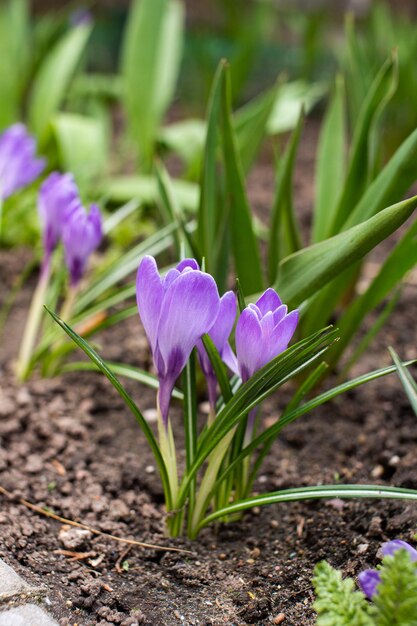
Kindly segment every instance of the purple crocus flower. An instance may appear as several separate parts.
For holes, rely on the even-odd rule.
[[[193,259],[185,259],[162,278],[159,274],[155,259],[150,256],[145,256],[140,263],[137,274],[136,289],[138,310],[149,342],[160,383],[158,394],[159,407],[165,428],[168,424],[168,414],[170,399],[175,382],[185,365],[198,340],[209,331],[217,317],[220,305],[220,301],[216,284],[213,278],[208,274],[200,271],[197,262]]]
[[[231,371],[238,374],[237,360],[228,340],[234,325],[236,314],[236,298],[234,292],[230,291],[224,294],[220,299],[219,312],[215,321],[208,333],[214,344],[221,358]],[[199,340],[197,346],[200,364],[207,381],[210,406],[214,407],[217,400],[217,379],[209,358],[201,340]]]
[[[238,366],[241,377],[244,383],[259,370],[286,349],[295,331],[299,317],[298,309],[287,314],[287,306],[283,305],[277,293],[269,287],[255,304],[249,304],[242,312],[237,323],[235,337]]]
[[[370,599],[378,592],[377,587],[381,580],[380,572],[375,569],[369,569],[360,573],[358,577],[359,586],[364,594]],[[384,557],[388,556],[392,556],[400,549],[405,549],[409,554],[412,562],[417,562],[417,550],[411,546],[411,545],[404,541],[396,539],[385,543],[382,546],[382,553]]]
[[[78,284],[84,272],[89,257],[101,242],[103,234],[102,225],[102,219],[99,207],[93,203],[91,206],[88,216],[83,206],[79,203],[66,212],[64,220],[62,239],[63,240],[66,264],[70,274],[70,283],[73,287]]]
[[[4,200],[20,189],[26,186],[35,180],[41,173],[45,166],[45,159],[36,159],[36,141],[27,131],[25,125],[18,123],[11,126],[0,135],[0,197]]]
[[[64,222],[66,214],[70,212],[79,205],[78,189],[72,175],[68,173],[64,174],[53,172],[45,179],[40,188],[38,200],[38,209],[42,226],[45,255],[45,263],[48,263],[51,255],[62,235]]]

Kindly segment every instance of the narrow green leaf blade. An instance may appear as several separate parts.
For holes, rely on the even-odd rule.
[[[167,470],[156,439],[148,424],[136,404],[115,375],[93,348],[54,313],[46,307],[44,307],[54,320],[89,358],[96,366],[107,378],[119,394],[136,419],[144,434],[154,455],[156,463],[158,466],[164,488],[165,495],[170,501],[169,480],[168,482]]]
[[[399,358],[397,354],[393,348],[389,348],[389,351],[396,367],[400,380],[407,395],[409,399],[411,405],[417,417],[417,385],[415,381],[407,369],[403,364]]]
[[[29,108],[29,116],[30,126],[37,136],[40,142],[44,143],[47,137],[48,126],[53,116],[61,105],[67,93],[68,87],[83,54],[92,29],[90,24],[82,24],[70,30],[55,46],[49,53],[37,73],[30,97]]]
[[[279,262],[282,258],[300,249],[301,245],[301,235],[294,211],[292,193],[292,183],[294,166],[304,121],[304,114],[302,110],[281,162],[278,162],[276,191],[272,210],[268,254],[269,282],[275,282]]]
[[[365,222],[330,238],[306,248],[284,259],[280,265],[276,287],[283,300],[297,305],[315,293],[341,272],[363,257],[380,242],[397,229],[413,212],[417,204],[417,197],[413,197],[385,209]]]
[[[346,145],[344,81],[340,75],[336,80],[334,93],[324,119],[320,134],[316,170],[316,196],[313,217],[313,232],[312,241],[316,242],[325,239],[328,231],[328,225],[333,222],[335,211],[345,175],[345,155]]]
[[[230,77],[227,69],[222,76],[222,141],[226,179],[226,195],[230,210],[230,227],[236,272],[242,284],[243,290],[248,293],[255,293],[261,291],[263,287],[263,279],[259,252],[253,226],[251,213],[245,189],[243,172],[238,153],[235,134],[232,121],[231,111]]]
[[[315,487],[302,487],[274,492],[252,497],[232,504],[217,510],[206,517],[199,526],[199,530],[217,519],[254,507],[285,502],[319,499],[339,498],[344,499],[360,498],[373,499],[397,499],[417,501],[417,490],[399,488],[395,487],[387,487],[379,485],[322,485]]]

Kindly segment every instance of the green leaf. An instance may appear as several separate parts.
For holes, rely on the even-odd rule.
[[[149,168],[152,160],[154,144],[160,124],[174,93],[181,59],[183,33],[184,11],[182,3],[175,0],[134,0],[130,11],[123,46],[121,65],[124,100],[130,128],[145,166]]]
[[[364,293],[356,297],[343,313],[338,322],[341,338],[339,343],[332,351],[330,358],[332,363],[337,361],[349,344],[353,336],[360,327],[366,315],[376,308],[392,291],[399,286],[404,277],[417,263],[417,220],[409,229],[382,265],[378,273]]]
[[[180,155],[187,164],[190,167],[200,159],[206,137],[206,124],[203,120],[190,118],[176,122],[161,128],[158,133],[158,141],[174,152]]]
[[[334,214],[343,184],[345,173],[345,156],[346,144],[344,83],[342,77],[338,76],[336,80],[335,89],[324,119],[320,133],[316,170],[316,194],[313,218],[313,232],[312,241],[316,242],[325,239],[328,232],[328,226],[333,222]]]
[[[392,56],[383,65],[370,88],[362,107],[355,129],[345,184],[337,207],[334,213],[334,219],[328,230],[328,234],[334,234],[338,232],[346,221],[353,208],[361,197],[368,181],[369,174],[370,146],[371,131],[377,117],[393,92],[396,85],[396,70],[397,66],[396,57]]]
[[[204,334],[202,338],[203,344],[209,358],[219,384],[223,398],[226,403],[231,399],[232,393],[225,366],[212,340],[208,334]]]
[[[247,174],[259,151],[266,133],[266,126],[279,91],[280,86],[278,84],[273,87],[252,100],[234,114],[234,124],[237,146],[243,170]]]
[[[92,29],[91,25],[83,24],[73,28],[65,35],[58,42],[46,57],[35,78],[29,102],[29,117],[30,125],[42,144],[46,141],[49,124],[65,99],[70,82],[80,61]]]
[[[226,196],[230,214],[230,221],[229,226],[231,233],[233,252],[236,272],[242,285],[243,290],[248,293],[255,293],[261,291],[263,287],[263,279],[259,252],[256,238],[253,227],[251,213],[245,189],[243,172],[239,158],[231,114],[230,76],[227,70],[222,74],[222,142],[226,183]]]
[[[417,158],[417,128],[401,145],[386,165],[375,179],[369,186],[347,219],[343,227],[345,229],[364,221],[377,213],[383,208],[403,195],[415,181],[417,179],[417,175],[414,163]]]
[[[267,128],[268,133],[272,135],[290,131],[296,127],[302,110],[307,114],[323,96],[326,92],[327,88],[324,84],[314,83],[312,84],[302,80],[283,83],[278,91],[274,105],[268,121]]]
[[[159,381],[157,377],[142,369],[129,365],[115,362],[105,361],[107,366],[115,375],[131,379],[156,390],[159,388]],[[72,361],[69,363],[65,364],[60,368],[60,372],[65,373],[83,371],[100,371],[99,367],[92,361]],[[178,389],[174,387],[172,397],[180,400],[184,400],[184,394]]]
[[[30,59],[31,45],[29,17],[29,5],[27,0],[9,0],[1,2],[0,9],[0,129],[4,128],[20,119],[22,114],[22,101],[30,67]]]
[[[253,408],[259,404],[274,391],[302,371],[323,354],[323,353],[336,338],[337,331],[326,329],[289,348],[256,373],[253,377],[238,389],[233,397],[218,414],[213,424],[200,436],[198,454],[194,464],[183,481],[181,488],[180,499],[186,497],[188,487],[199,468],[222,440],[229,435],[242,418]]]
[[[278,165],[275,197],[272,211],[268,252],[269,280],[272,284],[275,280],[279,262],[283,257],[299,250],[302,245],[299,227],[294,212],[292,192],[293,171],[304,120],[304,113],[301,109],[300,116],[284,154],[282,160]]]
[[[280,264],[276,287],[284,301],[299,304],[319,290],[342,271],[364,256],[380,242],[397,229],[413,212],[417,204],[417,196],[387,208],[368,220],[341,233],[323,241],[315,244],[285,258]]]
[[[351,578],[342,579],[341,572],[333,568],[326,561],[322,561],[315,566],[313,582],[317,598],[316,599],[313,606],[318,614],[316,626],[373,626],[373,622],[369,616],[368,604],[363,593],[355,591],[355,581]]]
[[[417,490],[380,486],[382,485],[321,485],[313,487],[303,487],[279,491],[251,497],[224,507],[215,511],[206,517],[200,524],[199,530],[217,519],[254,507],[285,502],[298,501],[314,499],[330,499],[334,498],[349,499],[355,498],[378,499],[399,499],[404,500],[417,501]]]
[[[417,417],[417,385],[416,383],[407,369],[402,363],[397,354],[392,348],[388,348],[397,369],[398,375],[412,407]]]
[[[171,498],[167,470],[156,439],[151,429],[134,401],[112,371],[92,347],[52,311],[45,307],[47,311],[55,321],[67,334],[75,343],[78,347],[82,349],[99,370],[104,374],[111,383],[134,416],[142,430],[148,442],[153,454],[160,473],[164,489],[167,506],[171,506]]]
[[[108,140],[105,126],[100,118],[89,117],[73,113],[60,113],[52,120],[52,126],[55,134],[61,161],[64,169],[73,173],[79,186],[83,187],[86,183],[91,183],[92,179],[102,174],[107,164],[108,146]]]
[[[248,444],[226,469],[218,479],[219,484],[223,481],[225,477],[231,473],[235,467],[260,446],[269,446],[277,437],[284,428],[295,420],[334,398],[354,388],[394,372],[396,367],[392,366],[387,368],[379,369],[343,383],[326,391],[303,404],[291,410],[287,408],[279,420],[261,433]],[[415,362],[413,361],[405,363],[407,366]],[[318,368],[314,371],[318,372]]]
[[[370,612],[374,620],[373,625],[378,626],[414,626],[417,622],[417,577],[416,564],[411,560],[410,555],[405,549],[400,549],[391,556],[385,557],[379,570],[380,582],[373,600],[373,605]]]
[[[205,257],[206,271],[212,274],[216,277],[218,240],[219,204],[217,179],[218,175],[217,161],[218,147],[218,128],[220,123],[221,107],[222,83],[225,70],[225,62],[220,62],[216,72],[210,94],[207,116],[208,122],[201,174],[200,186],[201,192],[198,213],[198,241],[201,257]]]
[[[144,175],[126,175],[124,176],[112,177],[100,184],[100,193],[111,201],[123,203],[135,198],[147,204],[156,204],[158,200],[159,196],[157,180],[154,176]],[[174,178],[172,182],[178,201],[184,209],[195,212],[199,201],[199,190],[196,184]]]

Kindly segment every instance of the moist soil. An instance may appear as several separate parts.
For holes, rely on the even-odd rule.
[[[282,624],[290,626],[314,624],[312,570],[318,561],[325,558],[351,576],[378,563],[377,552],[382,541],[398,538],[412,541],[417,528],[417,505],[398,501],[319,501],[276,505],[250,511],[238,522],[206,528],[195,542],[164,537],[163,493],[145,440],[131,415],[109,383],[97,373],[74,373],[48,380],[35,377],[19,387],[13,376],[13,363],[33,285],[30,281],[20,294],[5,329],[0,357],[0,486],[13,495],[0,495],[0,555],[31,583],[45,587],[49,609],[61,625],[207,625]],[[355,389],[289,426],[273,447],[255,485],[256,493],[322,483],[374,483],[417,489],[417,422],[396,375]],[[399,305],[381,335],[353,371],[355,375],[391,363],[385,346],[392,344],[404,359],[417,358],[415,319],[417,283],[411,278],[404,290]],[[104,357],[151,368],[151,360],[139,319],[132,318],[96,339]],[[312,150],[316,137],[314,128],[305,139],[296,175],[296,200],[306,223],[312,199]],[[22,498],[48,511],[118,537],[184,549],[180,552],[140,548],[58,522],[21,504]],[[273,173],[268,164],[259,166],[250,177],[250,197],[260,217],[266,212],[272,197]],[[1,300],[5,297],[31,253],[21,250],[1,253]],[[129,380],[126,386],[151,422],[154,418],[154,393]],[[291,391],[286,388],[262,407],[266,424],[278,417]],[[179,449],[183,449],[180,411],[173,405],[174,430]],[[203,416],[206,405],[202,394],[199,409]]]

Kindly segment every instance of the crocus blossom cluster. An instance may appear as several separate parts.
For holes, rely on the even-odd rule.
[[[0,136],[0,197],[3,201],[19,190],[33,182],[41,173],[44,169],[45,165],[45,159],[36,158],[36,142],[34,138],[28,134],[26,127],[21,123],[17,123],[6,129]]]
[[[369,569],[360,573],[358,577],[358,581],[361,589],[366,596],[371,600],[378,592],[378,586],[381,581],[381,577],[379,571],[375,569]],[[381,550],[383,556],[392,556],[397,551],[404,548],[409,554],[412,561],[417,563],[417,550],[403,540],[396,539],[383,544]]]
[[[171,395],[176,380],[185,366],[193,348],[197,347],[201,366],[208,383],[210,405],[215,406],[217,381],[210,361],[200,338],[206,333],[210,336],[222,359],[232,372],[240,374],[244,382],[276,356],[286,349],[295,331],[298,320],[298,310],[287,314],[287,309],[273,289],[268,289],[255,304],[250,304],[240,315],[236,329],[237,358],[233,352],[229,340],[236,318],[236,297],[230,290],[220,298],[215,281],[209,274],[202,272],[194,259],[185,259],[163,277],[159,275],[155,260],[147,255],[141,262],[137,274],[137,303],[140,316],[151,347],[155,366],[160,382],[158,397],[159,406],[164,424],[168,424],[168,412]]]
[[[64,243],[65,259],[70,275],[70,282],[72,286],[77,285],[84,272],[87,261],[90,255],[98,246],[102,238],[102,221],[99,207],[92,204],[88,215],[81,203],[76,185],[72,175],[53,172],[43,183],[40,189],[38,203],[38,208],[43,231],[43,239],[45,255],[44,264],[48,264],[52,253],[60,240]]]

